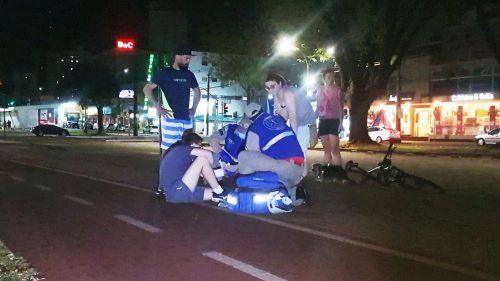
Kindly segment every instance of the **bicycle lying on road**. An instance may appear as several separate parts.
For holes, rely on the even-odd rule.
[[[365,170],[360,167],[359,164],[352,161],[348,161],[345,166],[348,181],[358,184],[372,184],[384,187],[388,186],[392,183],[396,183],[405,188],[438,192],[440,193],[444,193],[444,189],[440,186],[433,182],[424,178],[410,174],[397,167],[392,165],[392,155],[396,147],[391,143],[382,161],[377,164],[377,166],[369,170]]]

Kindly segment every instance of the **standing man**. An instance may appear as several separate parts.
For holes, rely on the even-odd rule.
[[[190,49],[184,47],[178,49],[170,67],[162,69],[153,76],[152,82],[147,83],[143,89],[145,95],[157,109],[161,119],[161,144],[160,142],[161,153],[160,160],[164,157],[165,153],[170,146],[182,138],[184,131],[188,130],[192,130],[193,126],[191,119],[194,115],[201,97],[201,94],[198,83],[194,75],[188,68],[192,54]],[[171,110],[169,110],[160,105],[153,95],[153,91],[158,85],[162,91]],[[190,88],[194,93],[192,107],[189,109],[190,97]],[[161,187],[157,187],[156,194],[159,195],[163,194]],[[161,169],[160,171],[160,179],[161,177]]]
[[[160,146],[163,154],[172,144],[181,139],[183,132],[193,128],[191,119],[194,115],[201,97],[199,86],[194,74],[188,68],[192,54],[188,48],[179,48],[176,53],[172,66],[162,69],[153,76],[152,82],[147,83],[143,89],[144,93],[157,109],[162,119],[162,126],[161,130],[162,134]],[[171,110],[162,107],[153,95],[153,91],[158,85],[163,92]],[[190,88],[194,93],[192,107],[189,109],[190,97]]]

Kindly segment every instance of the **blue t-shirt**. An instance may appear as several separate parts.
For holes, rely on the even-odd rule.
[[[158,85],[164,93],[167,101],[170,107],[173,111],[174,118],[188,120],[190,119],[189,112],[190,90],[198,87],[198,84],[194,74],[187,69],[183,69],[177,70],[171,67],[168,67],[157,72],[153,77],[152,82]]]
[[[160,187],[164,189],[173,187],[174,183],[183,177],[195,157],[191,155],[193,147],[185,145],[178,145],[170,150],[161,161],[160,168],[160,176],[159,183]]]

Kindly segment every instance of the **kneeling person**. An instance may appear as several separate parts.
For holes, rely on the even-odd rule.
[[[160,186],[163,190],[167,202],[176,203],[181,203],[200,202],[210,200],[217,202],[224,200],[223,189],[218,183],[211,165],[213,161],[212,151],[201,148],[202,137],[194,133],[189,133],[184,135],[182,140],[171,146],[161,162],[160,167]],[[200,175],[202,175],[211,188],[208,188],[198,185]]]

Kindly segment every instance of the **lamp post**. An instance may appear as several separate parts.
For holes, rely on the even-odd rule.
[[[312,56],[308,56],[303,52],[302,47],[296,47],[296,37],[282,36],[276,43],[276,50],[278,55],[287,56],[291,55],[294,52],[298,52],[302,58],[298,60],[302,60],[306,66],[306,71],[304,79],[304,84],[306,88],[308,97],[312,95],[312,91],[308,90],[316,83],[316,77],[310,75],[310,67],[311,61],[318,61],[324,62],[332,58],[335,52],[335,48],[332,46],[325,48],[316,49]]]

